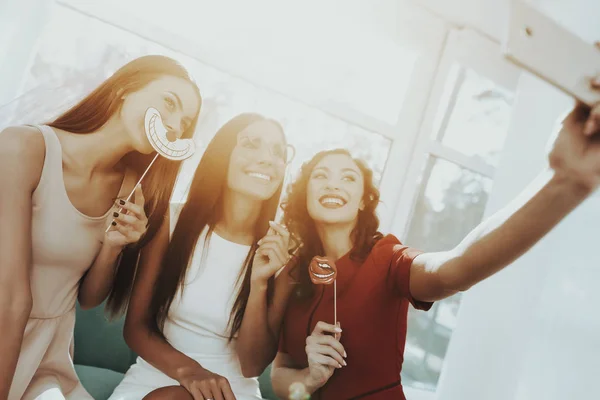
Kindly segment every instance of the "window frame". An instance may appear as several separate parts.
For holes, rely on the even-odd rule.
[[[435,124],[435,119],[444,98],[447,82],[452,72],[452,67],[457,63],[471,69],[502,87],[516,93],[520,70],[502,57],[500,44],[471,29],[465,28],[451,29],[434,81],[432,93],[429,99],[407,174],[405,182],[401,187],[402,195],[396,204],[396,211],[392,229],[399,237],[405,237],[408,232],[423,179],[422,175],[429,156],[440,158],[490,178],[494,178],[496,167],[487,164],[479,157],[465,155],[458,150],[444,144],[439,139],[439,132],[444,132],[449,121],[447,117],[452,109],[451,105],[458,95],[458,91],[454,90],[448,104],[445,115],[437,130]]]

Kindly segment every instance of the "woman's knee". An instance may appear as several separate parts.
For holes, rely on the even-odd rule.
[[[193,400],[192,395],[184,388],[180,386],[169,386],[154,390],[143,398],[143,400]]]

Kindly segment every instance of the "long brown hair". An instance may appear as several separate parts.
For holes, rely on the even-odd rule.
[[[151,82],[163,76],[172,76],[184,79],[193,85],[201,102],[200,90],[192,80],[186,69],[173,59],[164,56],[150,55],[138,58],[124,65],[82,100],[53,121],[47,125],[55,128],[78,134],[86,134],[95,132],[107,123],[112,116],[120,110],[123,96],[142,89]],[[106,305],[106,309],[111,316],[121,315],[126,308],[131,292],[140,251],[146,244],[150,242],[163,222],[181,162],[173,161],[159,157],[142,182],[144,196],[146,200],[144,208],[149,220],[148,230],[142,239],[136,244],[125,248],[120,259]],[[154,157],[155,153],[147,155],[137,152],[131,152],[125,156],[123,160],[126,166],[141,175]],[[197,114],[191,125],[184,133],[184,137],[191,138],[195,130],[198,118]]]
[[[349,255],[351,259],[362,261],[366,259],[372,248],[378,240],[382,238],[382,234],[378,232],[379,220],[376,214],[376,208],[379,203],[380,194],[373,180],[373,171],[362,160],[354,158],[347,149],[334,149],[319,152],[310,160],[304,163],[296,180],[288,186],[286,197],[281,206],[283,210],[283,221],[293,238],[304,245],[299,249],[298,261],[293,268],[292,273],[298,284],[296,295],[301,298],[306,298],[311,296],[314,290],[313,285],[308,274],[308,265],[314,256],[324,255],[324,249],[316,229],[315,222],[310,216],[307,206],[307,187],[313,170],[322,159],[330,155],[346,155],[354,161],[362,173],[364,181],[364,189],[363,200],[365,207],[359,211],[356,224],[351,234],[353,247]]]
[[[155,283],[150,308],[150,329],[162,336],[165,321],[174,298],[185,278],[189,263],[201,233],[207,228],[207,239],[223,215],[223,195],[227,185],[227,179],[231,155],[237,143],[238,134],[253,123],[267,119],[259,114],[245,113],[235,117],[220,128],[208,145],[195,172],[187,200],[181,211],[168,248],[162,263],[161,273]],[[253,257],[257,247],[256,242],[268,232],[269,221],[274,219],[282,190],[282,183],[274,195],[264,202],[255,229],[254,241],[247,256],[241,271],[243,281],[230,316],[230,340],[240,328],[250,292],[250,281]],[[267,120],[278,126],[283,134],[283,129],[277,121]],[[272,282],[269,282],[270,292],[272,289]]]

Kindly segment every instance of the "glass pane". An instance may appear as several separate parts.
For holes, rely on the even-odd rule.
[[[427,161],[421,184],[421,189],[415,207],[406,239],[408,245],[427,251],[449,250],[455,246],[481,221],[492,186],[492,180],[445,160],[430,157]],[[409,308],[407,341],[405,352],[405,359],[402,374],[403,382],[407,385],[435,390],[451,334],[456,325],[456,319],[460,301],[460,293],[435,304],[429,312],[422,312]]]
[[[480,157],[488,164],[496,166],[500,152],[503,147],[510,121],[514,97],[512,92],[498,85],[469,68],[456,64],[451,69],[443,97],[444,99],[436,117],[435,131],[437,136],[437,140],[467,155]]]
[[[53,118],[56,114],[78,100],[119,67],[134,58],[146,54],[163,54],[175,58],[187,68],[198,83],[203,97],[203,107],[195,137],[199,150],[191,159],[185,161],[172,200],[176,202],[184,199],[196,166],[207,144],[219,127],[232,117],[243,112],[257,112],[281,122],[291,143],[297,148],[296,157],[288,169],[289,173],[299,170],[300,164],[322,149],[341,147],[349,148],[356,156],[364,158],[375,171],[375,177],[379,182],[387,159],[391,141],[383,136],[334,117],[318,109],[301,104],[275,92],[253,84],[243,79],[232,76],[209,65],[158,45],[131,33],[117,28],[68,8],[58,5],[42,36],[38,50],[24,84],[25,95],[0,111],[0,126],[22,123],[42,122]]]

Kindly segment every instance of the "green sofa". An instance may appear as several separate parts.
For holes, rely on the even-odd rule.
[[[104,400],[108,398],[116,386],[122,379],[129,366],[135,362],[136,356],[126,344],[123,338],[123,328],[124,318],[110,323],[104,315],[103,305],[91,310],[83,311],[77,305],[77,316],[75,330],[75,349],[74,358],[75,368],[83,385],[96,400]],[[264,399],[277,399],[272,390],[269,376],[270,372],[270,366],[259,379],[262,394]]]

